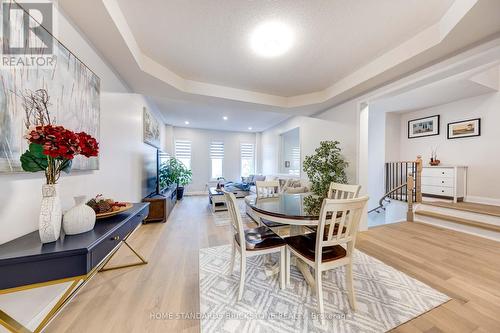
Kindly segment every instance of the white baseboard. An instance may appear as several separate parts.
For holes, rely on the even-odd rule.
[[[495,205],[500,206],[500,199],[494,198],[483,197],[477,196],[467,196],[465,199],[466,202],[476,203],[480,204]]]

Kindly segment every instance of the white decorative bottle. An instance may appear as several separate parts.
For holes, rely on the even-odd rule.
[[[60,235],[62,215],[62,211],[57,185],[53,184],[44,184],[42,187],[42,198],[39,219],[39,234],[42,243],[50,243],[56,241]]]
[[[86,196],[76,196],[74,199],[76,205],[65,213],[63,219],[63,228],[66,235],[73,235],[83,233],[89,231],[93,229],[95,225],[96,217],[95,211],[90,207],[86,205]]]

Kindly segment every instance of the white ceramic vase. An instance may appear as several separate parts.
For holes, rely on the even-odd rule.
[[[96,215],[94,210],[90,207],[86,205],[86,196],[76,196],[74,199],[76,205],[65,213],[63,219],[63,228],[66,235],[73,235],[83,233],[91,230],[94,228],[96,220]]]
[[[42,198],[39,219],[39,234],[42,243],[50,243],[56,241],[60,235],[62,215],[61,203],[58,194],[58,189],[57,185],[44,184],[42,187]]]

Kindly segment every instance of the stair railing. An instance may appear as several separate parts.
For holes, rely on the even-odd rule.
[[[423,167],[421,156],[417,156],[417,160],[412,161],[387,162],[385,166],[385,184],[386,192],[380,199],[377,207],[367,213],[378,212],[385,209],[384,203],[388,202],[392,199],[401,201],[408,202],[407,221],[413,221],[413,203],[422,201],[421,182],[422,167]]]
[[[421,184],[422,164],[422,160],[419,155],[415,161],[409,161],[387,162],[385,165],[385,193],[389,193],[388,198],[405,202],[407,202],[409,193],[413,195],[413,202],[422,202]],[[407,181],[408,175],[413,175],[414,181],[414,191],[410,192],[404,185]]]
[[[379,205],[375,208],[367,212],[370,213],[375,212],[379,213],[381,210],[385,210],[384,203],[386,202],[387,198],[397,191],[406,190],[407,193],[415,193],[415,180],[412,174],[407,174],[407,181],[403,184],[400,185],[388,192],[384,194],[384,196],[380,199],[378,203]],[[406,195],[406,200],[404,200],[408,203],[407,216],[407,221],[412,222],[414,221],[413,202],[414,195]]]

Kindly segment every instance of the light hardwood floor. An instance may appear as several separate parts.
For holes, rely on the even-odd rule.
[[[151,313],[194,313],[199,311],[198,264],[198,252],[200,248],[228,244],[231,236],[229,227],[216,227],[206,197],[187,197],[177,205],[167,223],[143,225],[132,237],[131,242],[149,261],[148,265],[97,274],[47,328],[45,332],[199,332],[199,322],[195,320],[150,319]],[[432,333],[441,332],[480,332],[489,333],[500,332],[500,243],[449,230],[440,229],[422,224],[407,222],[373,228],[359,236],[357,248],[449,295],[453,300],[399,327],[394,331],[403,333],[422,332]],[[123,247],[112,263],[124,263],[135,259]]]

